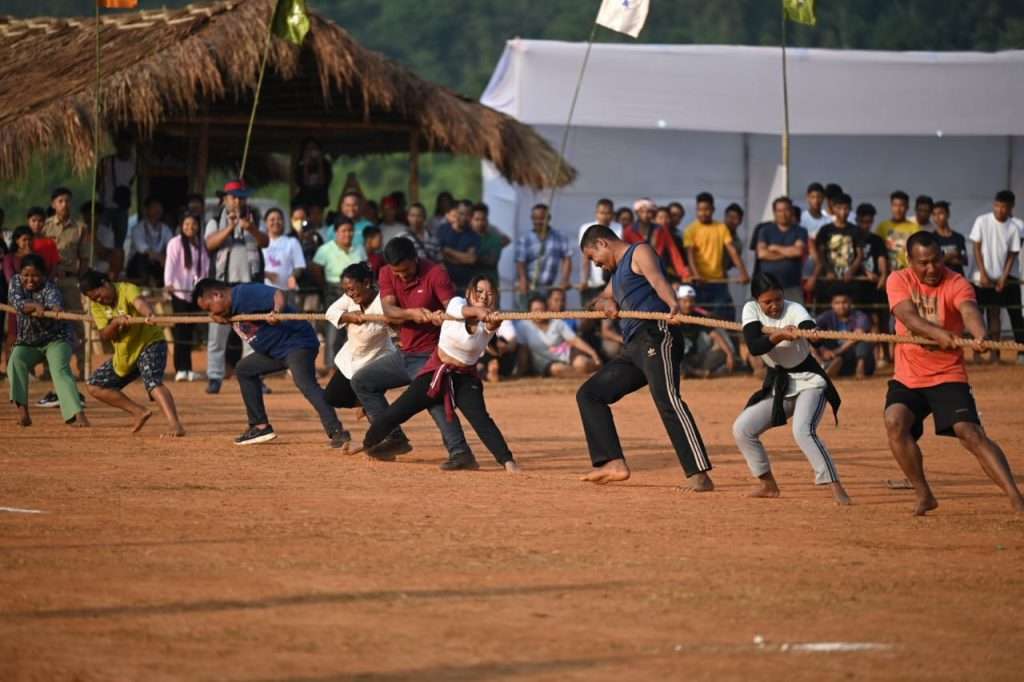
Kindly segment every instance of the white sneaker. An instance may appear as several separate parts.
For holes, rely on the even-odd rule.
[[[178,371],[175,375],[174,382],[182,382],[187,380],[191,380],[189,377],[190,372],[182,371]]]
[[[187,371],[187,381],[190,382],[201,380],[202,376],[198,373],[193,371]]]

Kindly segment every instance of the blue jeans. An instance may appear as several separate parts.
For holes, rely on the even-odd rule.
[[[727,282],[719,283],[698,283],[694,285],[696,292],[696,304],[706,308],[714,317],[731,321],[735,321],[735,311]]]
[[[357,371],[351,381],[352,388],[362,405],[371,423],[389,407],[384,393],[390,389],[408,386],[420,371],[430,357],[429,353],[409,353],[397,352],[386,355]],[[457,416],[451,421],[447,421],[444,404],[431,406],[429,412],[440,431],[450,459],[463,458],[472,458],[473,454],[465,438],[460,421]],[[391,435],[404,439],[405,434],[398,428]]]

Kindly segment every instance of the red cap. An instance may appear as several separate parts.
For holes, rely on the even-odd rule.
[[[225,194],[231,195],[237,197],[244,198],[250,196],[250,191],[243,179],[235,179],[227,182],[224,186],[223,190]]]

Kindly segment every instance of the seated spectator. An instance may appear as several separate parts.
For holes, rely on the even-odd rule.
[[[139,222],[129,229],[124,245],[125,273],[128,279],[142,286],[159,287],[163,285],[163,270],[167,244],[173,236],[172,229],[163,222],[163,206],[159,199],[148,196],[143,205],[143,210]]]
[[[510,377],[516,373],[518,348],[515,325],[511,320],[503,320],[499,326],[494,337],[492,338],[478,367],[479,372],[485,375],[488,382],[499,382],[502,377]]]
[[[546,377],[559,377],[585,375],[592,373],[601,365],[601,358],[594,349],[583,341],[560,318],[550,320],[525,320],[516,322],[516,337],[519,344],[521,357],[529,362],[529,371],[534,374]],[[535,294],[529,301],[529,312],[535,313],[548,311],[545,297]]]
[[[425,207],[419,203],[413,203],[409,208],[407,216],[408,224],[408,229],[404,236],[414,243],[418,258],[427,260],[437,263],[441,263],[441,250],[434,233],[431,228],[427,225]]]
[[[383,236],[381,228],[375,226],[371,226],[363,229],[363,239],[364,249],[366,256],[366,261],[370,268],[375,279],[378,275],[381,269],[385,264],[383,253]]]
[[[601,354],[606,361],[619,356],[625,343],[618,320],[608,318],[601,320],[599,333],[600,349]]]
[[[564,312],[566,309],[566,293],[563,288],[555,287],[549,290],[546,300],[547,310],[551,312]],[[563,321],[570,330],[579,335],[579,319],[566,319]]]
[[[965,237],[954,230],[949,224],[950,210],[950,205],[948,201],[936,201],[932,209],[932,221],[936,238],[943,253],[945,265],[959,274],[964,275],[968,262],[968,257]]]
[[[284,213],[276,207],[268,210],[265,219],[269,241],[268,246],[262,249],[264,265],[264,283],[274,288],[293,292],[289,297],[291,305],[296,302],[294,292],[298,291],[300,279],[306,268],[306,262],[301,243],[298,238],[285,234]]]
[[[447,222],[439,227],[436,234],[441,250],[444,264],[457,290],[465,290],[475,273],[477,256],[480,246],[480,236],[469,227],[472,204],[466,200],[462,200],[449,209]]]
[[[692,323],[679,326],[686,344],[681,365],[682,374],[687,377],[697,377],[706,378],[734,371],[737,365],[737,354],[733,344],[724,331]],[[681,285],[676,292],[681,314],[695,317],[711,317],[706,310],[696,306],[696,290],[690,285]]]
[[[479,237],[480,243],[477,253],[475,273],[487,277],[497,291],[500,281],[498,266],[502,252],[512,241],[496,227],[489,223],[489,207],[483,203],[473,205],[470,222],[470,227]]]
[[[875,370],[874,343],[859,341],[824,340],[815,345],[814,352],[830,377],[849,376],[854,375],[858,379],[873,375]],[[853,300],[847,292],[838,291],[832,296],[830,310],[817,317],[816,324],[821,331],[862,332],[867,333],[871,331],[871,321],[868,315],[861,311],[853,309]]]

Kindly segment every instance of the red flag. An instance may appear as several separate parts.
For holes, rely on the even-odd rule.
[[[138,0],[97,0],[98,7],[102,9],[127,9],[136,8],[138,5]]]

